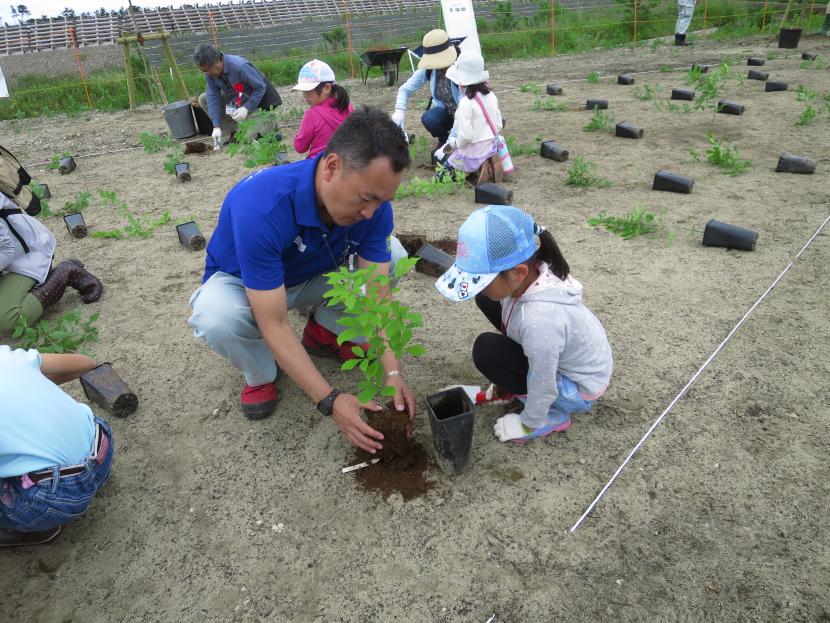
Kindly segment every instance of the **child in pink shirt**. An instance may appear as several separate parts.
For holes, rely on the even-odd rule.
[[[307,158],[311,158],[324,150],[331,136],[337,128],[354,110],[349,101],[348,92],[340,85],[336,84],[334,72],[327,63],[314,59],[303,66],[299,74],[297,85],[292,90],[302,91],[304,99],[310,108],[305,114],[294,140],[294,147],[298,154],[308,151]]]

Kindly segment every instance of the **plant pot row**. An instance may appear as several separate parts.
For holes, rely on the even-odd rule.
[[[206,245],[206,240],[199,230],[198,227],[194,221],[189,221],[176,226],[177,236],[182,245],[192,250],[197,251],[204,249]],[[82,213],[76,212],[77,213],[68,214],[63,217],[64,222],[68,232],[73,238],[82,239],[88,235],[88,230]]]

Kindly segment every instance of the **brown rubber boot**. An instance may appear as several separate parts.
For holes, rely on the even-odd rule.
[[[44,310],[50,307],[59,301],[63,295],[67,286],[70,286],[78,291],[84,303],[91,303],[97,301],[101,296],[103,289],[102,283],[93,275],[87,271],[79,260],[71,259],[62,262],[51,269],[44,283],[33,288],[31,293],[41,304]]]
[[[501,183],[504,178],[504,172],[502,167],[501,162],[497,156],[494,156],[489,159],[493,173],[493,181],[496,183]]]
[[[482,164],[479,170],[479,175],[475,186],[485,183],[493,181],[493,169],[491,163],[491,159],[486,159]]]

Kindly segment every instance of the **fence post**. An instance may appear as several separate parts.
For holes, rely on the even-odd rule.
[[[85,71],[81,60],[77,42],[76,28],[74,26],[67,29],[71,37],[73,49],[78,66],[80,76],[83,86],[90,111],[94,111],[87,85]]]
[[[213,16],[212,11],[208,9],[208,16],[210,24],[211,32],[215,47],[218,49],[220,48],[220,44],[217,35],[217,30]]]
[[[552,51],[552,55],[556,56],[555,55],[556,51],[555,50],[555,0],[551,0],[551,33]]]
[[[705,39],[707,35],[706,31],[707,23],[708,4],[708,0],[704,0],[704,5],[703,28],[703,38]]]
[[[162,32],[160,37],[170,66],[174,74],[185,99],[189,99],[189,94],[185,83],[178,67],[169,42],[170,35],[166,32]]]
[[[354,79],[355,77],[353,55],[352,38],[350,26],[350,18],[349,11],[348,0],[344,0],[345,15],[348,46],[349,59],[351,70],[351,78]]]
[[[633,44],[636,45],[637,41],[638,14],[638,7],[637,0],[633,0],[634,12],[634,16],[633,39]]]
[[[125,65],[125,70],[127,83],[128,97],[131,110],[135,110],[136,106],[135,88],[130,56],[129,42],[123,40],[122,44],[124,49]]]

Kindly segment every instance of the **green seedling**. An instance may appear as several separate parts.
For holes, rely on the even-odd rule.
[[[816,58],[818,59],[812,61],[808,60],[802,61],[799,66],[800,69],[822,70],[827,68],[828,64],[820,58]]]
[[[168,150],[163,165],[165,171],[170,174],[175,174],[175,164],[183,162],[184,154],[181,147],[178,143],[174,143],[168,146]]]
[[[661,65],[659,68],[659,72],[662,73],[669,73],[673,71],[672,67],[668,65]]]
[[[393,387],[385,385],[385,373],[380,361],[385,352],[392,351],[399,360],[404,354],[420,356],[426,351],[423,345],[411,342],[414,330],[423,325],[422,317],[407,306],[387,296],[381,296],[381,291],[390,287],[390,294],[397,292],[399,288],[391,288],[391,277],[376,273],[376,265],[351,272],[346,266],[325,275],[331,288],[323,295],[328,306],[344,305],[347,315],[338,321],[345,329],[338,337],[338,344],[363,338],[367,340],[368,348],[365,352],[360,346],[352,348],[356,358],[342,363],[341,369],[348,370],[358,367],[363,373],[363,380],[358,383],[359,390],[358,401],[365,403],[376,397],[392,397],[395,392]],[[411,270],[417,262],[417,258],[403,258],[394,265],[393,276],[398,279]]]
[[[698,150],[691,148],[687,150],[690,156],[695,163],[700,163],[701,161],[701,154]]]
[[[47,170],[55,170],[59,169],[60,165],[60,159],[73,155],[69,151],[64,151],[61,155],[53,154],[50,159],[49,163],[47,165]]]
[[[537,134],[535,138],[535,144],[520,144],[516,138],[512,136],[504,136],[504,138],[508,147],[508,150],[512,157],[528,155],[538,155],[540,152],[540,145],[542,141],[542,136]]]
[[[815,99],[817,96],[817,92],[808,88],[803,85],[799,85],[796,91],[796,100],[802,102],[806,102]]]
[[[819,112],[809,104],[799,117],[799,118],[795,123],[795,125],[800,126],[805,126],[811,124]]]
[[[172,147],[175,143],[172,138],[166,135],[161,135],[148,131],[142,131],[138,138],[143,147],[144,152],[149,153],[156,153],[168,148]]]
[[[586,82],[590,84],[594,84],[599,83],[600,79],[598,72],[594,71],[591,71],[586,77]]]
[[[40,202],[41,210],[38,216],[44,217],[54,216],[49,207],[49,201],[44,196],[44,192],[42,188],[34,182],[31,182],[28,187],[32,193],[38,197]]]
[[[424,135],[420,135],[415,138],[413,142],[409,147],[410,157],[413,162],[424,160],[431,163],[431,151],[428,139]]]
[[[608,231],[620,236],[623,240],[629,240],[635,237],[656,231],[660,225],[660,220],[654,212],[647,211],[641,206],[637,206],[633,211],[622,216],[609,216],[602,212],[597,216],[587,219],[588,224],[595,227],[602,226]]]
[[[241,154],[246,157],[244,165],[249,168],[266,165],[274,165],[277,161],[277,155],[288,150],[277,130],[279,126],[280,117],[277,111],[272,110],[261,112],[256,118],[243,121],[238,123],[235,141],[228,146],[228,153],[232,155]],[[264,130],[264,135],[260,132]]]
[[[741,158],[737,146],[730,147],[724,144],[709,133],[708,138],[709,146],[705,152],[707,159],[709,163],[724,170],[724,172],[734,177],[747,171],[751,165],[751,160]]]
[[[687,102],[683,102],[681,105],[669,100],[665,102],[655,101],[654,105],[657,110],[662,111],[664,110],[671,113],[684,114],[690,113],[695,109]]]
[[[526,83],[519,86],[519,91],[523,93],[531,93],[535,95],[539,94],[541,91],[541,86],[537,84],[533,83]]]
[[[563,101],[552,98],[544,98],[537,95],[534,99],[532,110],[537,111],[541,111],[562,112],[568,110],[567,104]]]
[[[565,182],[566,185],[581,187],[588,187],[607,188],[612,186],[611,180],[595,175],[596,164],[582,157],[577,157],[568,171]]]
[[[414,197],[423,196],[432,196],[438,194],[454,194],[465,185],[466,177],[463,171],[455,170],[449,173],[439,165],[436,169],[436,175],[429,179],[425,179],[418,177],[414,177],[407,183],[400,186],[396,194],[396,198]]]
[[[124,227],[107,230],[102,230],[90,232],[90,236],[95,238],[110,239],[137,238],[146,239],[152,237],[156,229],[170,222],[171,218],[169,211],[165,210],[159,218],[154,220],[141,220],[130,211],[125,201],[119,201],[115,192],[111,191],[100,190],[101,197],[112,205],[118,204],[118,212],[126,219],[127,223]]]
[[[644,101],[652,101],[659,91],[659,87],[657,85],[647,84],[634,86],[632,92],[635,98]]]
[[[695,86],[698,95],[694,102],[694,106],[696,110],[702,110],[710,108],[713,110],[713,119],[718,107],[717,101],[721,98],[722,89],[729,77],[729,65],[725,63],[721,63],[717,69],[705,74],[700,74]],[[690,71],[689,74],[695,73]]]
[[[113,191],[103,189],[99,189],[99,195],[104,202],[111,205],[115,205],[117,202],[117,194]]]
[[[81,346],[98,340],[98,329],[92,325],[100,318],[98,313],[93,314],[84,321],[80,310],[76,309],[65,313],[55,320],[54,324],[44,319],[40,320],[30,327],[21,314],[12,333],[12,338],[19,341],[19,347],[25,349],[35,349],[42,353],[70,353],[79,352],[88,354]]]
[[[601,110],[597,107],[595,107],[590,120],[583,128],[584,131],[602,131],[615,134],[616,116],[614,112]]]
[[[58,215],[62,216],[80,212],[88,207],[91,196],[91,192],[83,191],[78,193],[77,193],[73,199],[65,203],[63,209]]]

